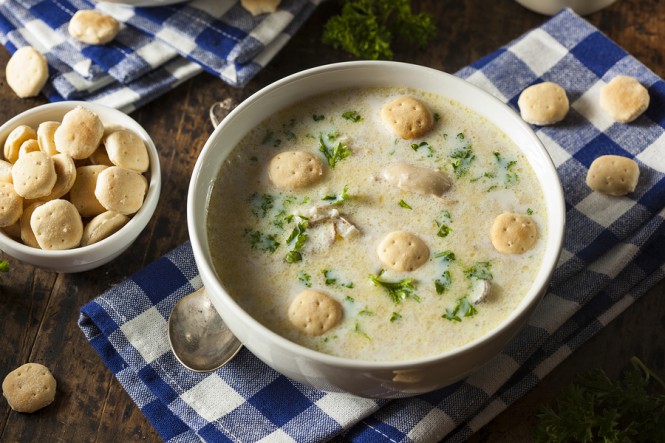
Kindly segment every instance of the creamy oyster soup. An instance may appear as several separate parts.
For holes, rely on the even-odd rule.
[[[370,361],[397,361],[436,355],[474,341],[498,326],[515,309],[530,288],[543,256],[547,225],[542,191],[533,170],[513,142],[493,124],[456,102],[423,91],[405,88],[379,88],[341,91],[312,98],[278,112],[247,134],[223,164],[210,196],[207,220],[210,248],[216,272],[229,294],[249,313],[268,328],[290,340],[323,353]],[[326,294],[341,305],[341,320],[319,336],[306,333],[289,320],[289,307],[298,294],[307,289]],[[422,101],[432,113],[433,128],[419,138],[406,140],[396,135],[381,119],[381,109],[396,98],[407,96]],[[323,165],[318,182],[295,189],[278,189],[269,176],[270,161],[277,155],[289,151],[307,152]],[[537,240],[527,251],[515,254],[498,252],[489,237],[495,217],[507,212],[526,217],[537,226]],[[396,231],[416,235],[428,249],[425,260],[414,270],[394,270],[380,259],[377,248],[387,235]],[[407,184],[399,185],[385,173],[394,165],[406,165],[442,174],[450,187],[439,195],[415,192]]]

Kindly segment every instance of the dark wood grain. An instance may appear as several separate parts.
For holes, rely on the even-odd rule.
[[[99,442],[160,441],[157,434],[84,337],[77,325],[80,307],[183,242],[187,239],[185,204],[189,178],[198,154],[212,129],[207,110],[213,102],[230,96],[241,101],[262,87],[289,74],[311,67],[353,58],[320,43],[322,24],[339,9],[335,1],[322,4],[279,55],[245,88],[235,90],[209,74],[203,74],[131,114],[150,133],[159,150],[163,177],[162,195],[153,220],[133,245],[115,261],[96,270],[70,275],[46,272],[21,263],[9,257],[11,272],[3,275],[0,289],[0,321],[3,333],[0,342],[0,377],[27,361],[43,363],[52,370],[58,382],[58,393],[54,404],[34,414],[21,414],[11,411],[4,399],[0,401],[0,442]],[[480,430],[470,442],[503,442],[530,441],[537,408],[548,401],[580,371],[599,366],[614,376],[625,368],[631,356],[636,355],[660,374],[665,374],[665,284],[661,283],[567,359],[533,390]],[[395,59],[454,72],[542,23],[546,17],[530,12],[511,0],[488,1],[482,0],[414,1],[417,8],[435,16],[439,30],[436,40],[423,52],[398,47]],[[654,0],[619,0],[610,7],[586,18],[660,76],[665,76],[665,2]],[[0,122],[22,111],[46,102],[45,98],[19,99],[7,87],[2,68],[0,74]],[[6,50],[0,48],[0,66],[5,66],[9,56]]]

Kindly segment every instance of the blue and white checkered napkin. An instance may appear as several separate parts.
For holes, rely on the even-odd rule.
[[[83,307],[79,325],[120,382],[166,441],[198,441],[198,436],[210,442],[315,441],[338,438],[355,442],[389,442],[463,441],[534,386],[559,363],[665,276],[665,145],[665,83],[579,16],[567,9],[538,28],[457,73],[514,106],[522,89],[541,80],[562,84],[569,96],[572,108],[564,121],[553,126],[535,128],[552,157],[564,186],[567,208],[565,247],[548,292],[529,323],[498,357],[463,381],[438,391],[408,399],[374,401],[342,394],[325,393],[296,383],[268,368],[245,349],[229,365],[209,375],[193,374],[181,368],[170,351],[166,334],[167,317],[176,300],[202,285],[187,243]],[[631,124],[614,123],[598,109],[599,89],[618,73],[635,76],[650,90],[651,104],[645,114]],[[626,197],[612,197],[592,192],[585,184],[586,172],[593,159],[602,154],[618,154],[636,159],[642,172],[636,192]]]
[[[0,41],[12,54],[17,48],[28,45],[33,46],[45,55],[49,63],[50,77],[43,91],[51,101],[68,100],[82,100],[98,102],[129,112],[167,92],[189,78],[205,70],[234,86],[243,86],[267,64],[309,16],[321,0],[283,0],[275,13],[253,16],[243,8],[238,0],[201,0],[149,8],[135,8],[113,3],[78,0],[0,0]],[[113,41],[104,45],[88,45],[77,41],[68,34],[68,24],[75,11],[93,9],[113,16],[122,24],[119,33]]]

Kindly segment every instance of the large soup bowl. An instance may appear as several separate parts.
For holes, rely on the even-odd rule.
[[[460,78],[426,67],[395,62],[359,61],[322,66],[291,75],[264,88],[247,99],[225,118],[212,134],[204,146],[195,166],[189,188],[187,211],[189,234],[198,270],[213,304],[231,330],[250,351],[269,366],[290,378],[326,391],[344,392],[371,398],[393,398],[410,396],[439,389],[463,378],[495,357],[525,324],[545,292],[561,251],[564,225],[564,203],[561,185],[550,157],[532,129],[510,108],[488,93]],[[453,99],[486,118],[509,136],[523,152],[534,170],[543,190],[545,202],[547,230],[544,256],[531,287],[515,310],[491,332],[472,342],[448,352],[414,360],[381,362],[357,360],[328,355],[296,344],[269,330],[239,306],[225,289],[225,282],[220,280],[213,266],[206,229],[207,209],[211,189],[221,165],[244,135],[268,117],[285,107],[311,96],[343,89],[373,86],[390,86],[413,87]]]

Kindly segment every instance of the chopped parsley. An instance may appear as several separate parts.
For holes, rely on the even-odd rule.
[[[324,196],[322,200],[327,202],[332,205],[337,205],[349,199],[348,188],[346,184],[343,189],[341,194]]]
[[[252,249],[257,249],[262,251],[271,252],[275,252],[280,245],[278,241],[276,240],[276,236],[272,234],[264,234],[259,231],[247,229],[243,232],[250,243]]]
[[[491,262],[476,262],[475,264],[468,268],[464,270],[464,274],[468,279],[477,280],[490,280],[494,277],[490,271],[491,267]]]
[[[514,160],[509,161],[504,159],[499,152],[494,152],[493,154],[498,165],[502,171],[501,175],[504,183],[506,187],[510,186],[514,184],[518,181],[518,177],[517,173],[513,171],[513,167],[518,163]]]
[[[321,271],[324,278],[324,282],[327,286],[331,286],[336,285],[348,288],[353,288],[354,284],[351,282],[346,282],[342,283],[338,281],[338,278],[334,276],[334,271],[325,269]]]
[[[419,302],[420,298],[415,292],[415,286],[412,278],[407,278],[399,281],[391,282],[384,280],[380,278],[384,271],[383,269],[378,275],[370,275],[370,279],[374,284],[382,287],[389,295],[395,304],[400,304],[404,299],[411,298]]]
[[[465,317],[471,317],[477,313],[477,309],[469,301],[466,296],[458,299],[457,300],[455,305],[452,309],[447,307],[446,311],[442,316],[442,318],[452,321],[459,322]]]
[[[448,250],[435,254],[434,259],[442,259],[443,264],[445,268],[442,273],[441,277],[440,277],[434,281],[435,289],[437,294],[442,294],[452,286],[452,278],[450,273],[448,269],[447,269],[450,264],[455,261],[455,256],[453,252]]]
[[[258,218],[265,218],[270,211],[274,206],[275,198],[273,195],[261,193],[254,193],[250,195],[251,212],[254,216]]]
[[[533,215],[534,211],[530,208],[527,208],[526,213],[526,214],[530,216]]]
[[[311,275],[303,271],[302,270],[299,275],[298,280],[303,283],[306,287],[310,287],[312,286],[311,279]]]
[[[372,316],[376,315],[372,311],[365,309],[358,311],[358,315],[363,316]]]
[[[316,114],[312,115],[313,120],[317,122],[321,121],[325,119],[325,116],[321,114]]]
[[[427,151],[427,157],[432,157],[433,155],[433,151],[431,146],[428,142],[424,141],[423,142],[411,144],[411,148],[415,151],[418,152],[421,148]]]
[[[343,113],[342,116],[344,119],[351,121],[355,123],[359,122],[363,120],[363,118],[357,111],[353,110],[352,111],[348,111]]]
[[[287,254],[285,258],[288,263],[293,263],[298,262],[302,260],[302,255],[300,251],[308,237],[308,235],[305,231],[309,223],[305,220],[296,224],[296,225],[287,239],[286,244],[292,245],[291,250]]]
[[[450,288],[452,284],[452,279],[449,271],[445,270],[439,278],[434,281],[435,289],[437,294],[443,294],[446,290]]]
[[[322,270],[322,273],[324,277],[324,283],[327,285],[332,285],[336,283],[337,282],[336,278],[332,278],[328,275],[332,272],[328,270],[323,269],[325,270]]]
[[[329,133],[327,136],[328,140],[332,142],[331,144],[327,144],[321,135],[319,139],[320,143],[319,149],[323,154],[327,160],[331,168],[335,168],[336,164],[340,161],[349,156],[351,152],[349,148],[341,142],[334,143],[336,140],[336,135],[332,136]]]
[[[465,142],[462,146],[455,149],[453,151],[449,156],[453,159],[451,163],[455,174],[458,178],[468,173],[472,163],[475,158],[475,154],[473,152],[469,143]],[[465,137],[463,133],[459,133],[456,138],[460,141],[464,141]]]
[[[448,211],[444,211],[443,215],[441,220],[436,220],[436,224],[438,228],[437,235],[439,237],[445,238],[452,232],[452,228],[451,228],[445,223],[453,221]]]
[[[442,258],[444,262],[449,263],[450,263],[456,260],[455,253],[449,250],[447,250],[435,254],[435,258]]]
[[[407,203],[404,200],[400,200],[398,203],[399,206],[406,209],[412,209],[412,207]]]
[[[365,338],[371,341],[371,340],[370,336],[363,331],[360,326],[360,322],[356,321],[354,327],[354,332],[358,333],[359,334]]]
[[[393,312],[391,316],[389,321],[392,322],[396,321],[402,318],[402,316],[401,314],[397,312]]]

